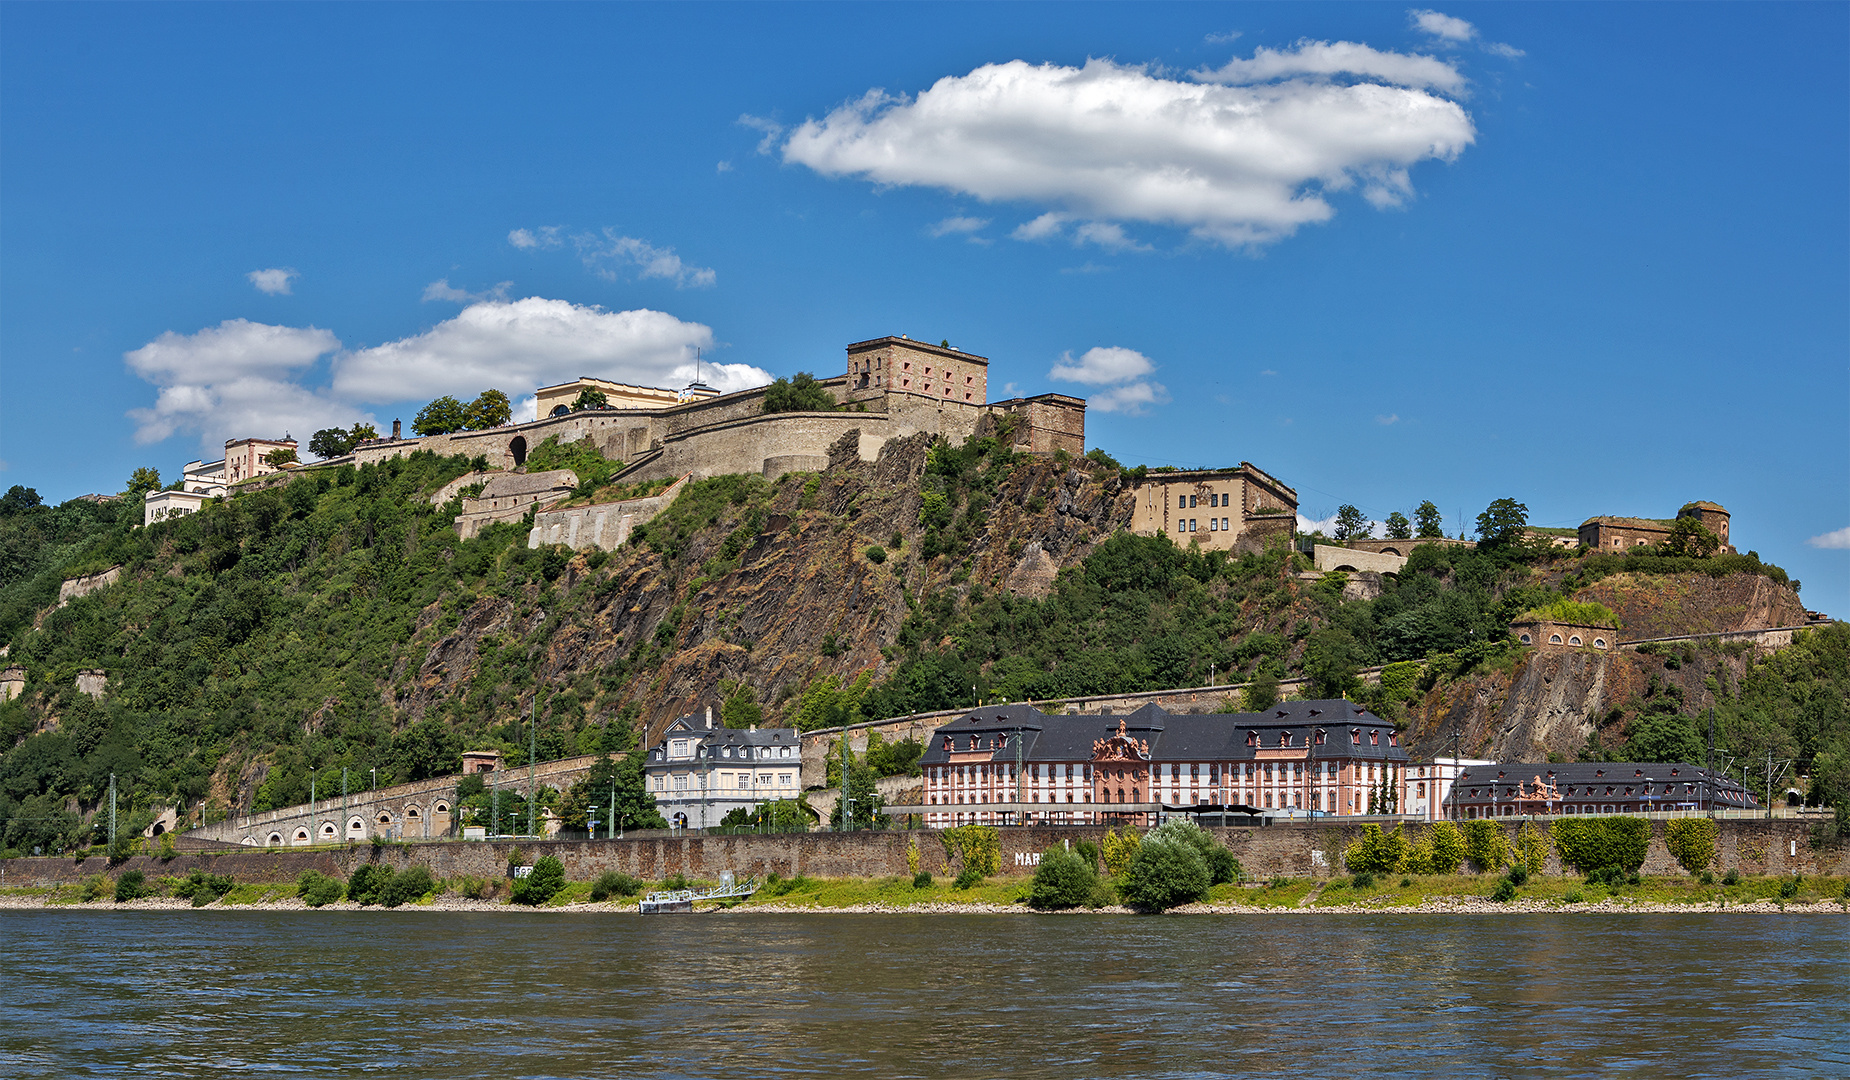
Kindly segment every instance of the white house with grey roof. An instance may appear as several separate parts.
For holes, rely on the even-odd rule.
[[[670,723],[660,741],[648,750],[643,767],[645,783],[659,811],[675,828],[704,828],[717,826],[732,809],[751,809],[764,802],[796,798],[800,793],[801,748],[796,729],[731,729],[719,725],[710,706],[701,712],[683,715]]]

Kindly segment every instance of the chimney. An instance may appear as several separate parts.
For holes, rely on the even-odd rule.
[[[710,729],[714,727],[714,722],[713,709],[710,704],[705,710],[706,726]]]
[[[401,439],[401,420],[395,418],[392,425],[392,433],[391,438],[396,441]]]

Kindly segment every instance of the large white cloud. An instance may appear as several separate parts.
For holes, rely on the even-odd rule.
[[[236,318],[187,336],[168,331],[148,344],[124,355],[130,368],[160,389],[153,407],[130,410],[138,443],[155,443],[183,431],[198,431],[203,453],[215,457],[226,439],[248,437],[276,438],[288,433],[303,438],[316,427],[370,418],[345,405],[298,385],[292,378],[339,348],[341,342],[328,330],[262,324]]]
[[[1476,139],[1472,121],[1460,105],[1437,92],[1462,90],[1464,80],[1444,61],[1343,43],[1302,42],[1289,50],[1261,50],[1252,57],[1183,82],[1098,58],[1078,67],[1010,61],[942,79],[913,99],[877,90],[793,129],[782,144],[784,160],[833,176],[859,176],[879,184],[937,187],[991,201],[1018,201],[1054,207],[1015,235],[1046,239],[1074,221],[1144,222],[1181,226],[1202,237],[1232,246],[1268,243],[1335,213],[1324,193],[1357,186],[1378,206],[1393,205],[1411,194],[1408,170],[1423,159],[1452,160]]]
[[[228,438],[294,436],[303,441],[318,428],[374,421],[367,404],[419,403],[444,394],[471,397],[490,386],[507,392],[531,412],[531,390],[587,375],[636,384],[679,387],[695,379],[697,349],[710,349],[714,339],[710,328],[653,310],[613,311],[538,297],[513,301],[481,299],[423,333],[370,348],[344,352],[336,335],[324,329],[271,326],[237,318],[187,336],[170,331],[124,356],[131,369],[160,389],[153,406],[129,411],[139,443],[152,443],[182,432],[199,432],[203,452],[214,455]],[[706,383],[726,393],[768,383],[771,374],[750,364],[702,362],[697,371]],[[331,356],[333,379],[328,388],[313,387],[322,360]],[[460,292],[442,283],[441,299]]]
[[[472,396],[488,386],[516,393],[586,375],[651,386],[684,382],[682,368],[691,376],[696,348],[711,348],[713,336],[709,327],[647,309],[614,312],[564,301],[534,297],[517,301],[479,301],[422,334],[341,355],[335,359],[333,387],[338,397],[366,401],[399,401],[447,394]],[[771,381],[769,374],[745,365],[730,365],[724,377],[731,382],[754,377],[758,386]]]

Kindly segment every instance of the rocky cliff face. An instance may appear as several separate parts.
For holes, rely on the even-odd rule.
[[[1570,597],[1577,601],[1597,601],[1612,610],[1621,620],[1623,640],[1628,640],[1804,625],[1805,609],[1793,588],[1758,574],[1732,574],[1719,578],[1701,574],[1648,575],[1627,573],[1604,578]]]
[[[583,555],[573,558],[551,588],[482,596],[460,612],[426,611],[406,656],[422,655],[412,672],[409,661],[390,703],[402,723],[416,720],[476,682],[492,682],[497,652],[509,648],[542,650],[539,681],[550,688],[568,688],[597,715],[634,701],[649,738],[675,716],[718,699],[722,682],[738,679],[757,690],[773,723],[800,689],[818,675],[845,681],[871,669],[877,679],[912,602],[943,587],[967,591],[974,583],[1036,596],[1130,518],[1131,497],[1112,470],[1060,466],[1045,458],[1024,459],[1002,478],[966,550],[928,560],[919,556],[921,493],[930,440],[917,436],[887,444],[875,462],[860,462],[852,438],[838,444],[824,473],[789,475],[755,498],[725,504],[691,535],[674,559],[632,543],[594,569]],[[868,556],[876,545],[886,552],[881,562]]]

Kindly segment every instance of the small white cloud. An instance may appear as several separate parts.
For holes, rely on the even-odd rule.
[[[1277,370],[1269,369],[1263,369],[1259,374],[1264,377],[1274,377],[1278,375]]]
[[[515,423],[524,423],[533,421],[537,419],[537,394],[523,397],[516,397],[511,408],[511,420]]]
[[[767,385],[775,380],[768,371],[752,365],[733,363],[714,363],[709,361],[698,364],[684,363],[672,371],[670,386],[676,388],[692,383],[696,378],[724,394]]]
[[[1219,69],[1192,71],[1191,76],[1199,81],[1244,86],[1307,76],[1322,79],[1349,74],[1404,87],[1431,88],[1450,95],[1462,92],[1466,80],[1452,64],[1433,57],[1384,51],[1354,42],[1313,41],[1305,39],[1286,49],[1256,48],[1251,59],[1235,58]]]
[[[1119,412],[1141,416],[1148,407],[1168,403],[1170,398],[1164,385],[1144,379],[1156,370],[1156,366],[1144,355],[1134,350],[1118,347],[1094,347],[1075,360],[1070,351],[1066,352],[1050,371],[1049,376],[1056,380],[1110,388],[1088,396],[1088,408],[1102,412]]]
[[[1470,22],[1431,10],[1413,9],[1408,12],[1411,25],[1420,31],[1449,42],[1462,42],[1470,40],[1476,36],[1477,30]]]
[[[727,160],[722,160],[717,163],[716,168],[716,172],[721,174],[733,171],[734,167],[731,161]]]
[[[659,248],[642,239],[622,235],[607,227],[600,234],[587,233],[574,236],[572,241],[586,267],[607,280],[619,280],[619,268],[633,269],[638,278],[658,278],[672,282],[677,288],[713,286],[716,282],[716,271],[687,264],[670,248]]]
[[[1130,238],[1118,224],[1106,222],[1086,222],[1075,227],[1074,246],[1089,243],[1114,251],[1151,251],[1150,245],[1142,244]]]
[[[1485,51],[1497,56],[1508,59],[1516,59],[1526,55],[1525,51],[1505,43],[1489,43],[1484,46]]]
[[[927,232],[934,237],[941,237],[954,234],[975,234],[990,224],[990,219],[967,216],[950,216],[927,228]]]
[[[740,125],[761,132],[763,137],[755,149],[758,154],[769,154],[775,146],[777,140],[784,130],[784,126],[771,119],[746,114],[742,114],[735,123]]]
[[[1132,415],[1144,415],[1150,406],[1166,404],[1171,400],[1166,388],[1162,384],[1153,382],[1137,382],[1113,388],[1088,396],[1087,405],[1089,410],[1108,413],[1117,412]]]
[[[245,276],[261,292],[271,295],[292,295],[292,281],[300,275],[296,270],[288,268],[271,268],[252,271]]]
[[[1219,33],[1209,33],[1203,39],[1206,44],[1230,44],[1236,41],[1243,35],[1241,31],[1230,31]]]
[[[554,248],[560,246],[562,242],[560,238],[561,226],[548,226],[533,230],[518,228],[510,231],[508,238],[511,245],[521,250],[533,250],[543,248]]]
[[[504,301],[513,283],[506,280],[487,290],[473,293],[451,286],[446,278],[427,285],[421,297],[422,301],[444,301],[464,303],[471,303],[486,300]]]
[[[1391,425],[1397,423],[1399,420],[1398,414],[1388,414],[1386,415],[1377,415],[1375,419],[1378,424],[1384,425]]]
[[[1326,536],[1332,535],[1336,527],[1336,515],[1332,513],[1329,517],[1322,519],[1311,519],[1300,513],[1297,516],[1298,530],[1302,533],[1308,533],[1320,531]]]
[[[1061,268],[1060,273],[1065,274],[1094,274],[1108,272],[1114,268],[1088,261],[1078,267],[1067,267]]]
[[[1066,215],[1055,212],[1047,212],[1019,226],[1009,234],[1013,239],[1027,241],[1044,240],[1060,234],[1067,219]]]
[[[1146,356],[1134,350],[1118,347],[1095,347],[1085,352],[1076,363],[1070,351],[1063,353],[1061,359],[1048,373],[1055,380],[1093,385],[1106,385],[1124,382],[1154,373],[1155,366]]]
[[[1838,550],[1850,549],[1850,526],[1813,537],[1807,541],[1808,545],[1816,548]]]

